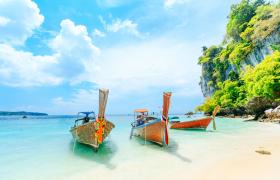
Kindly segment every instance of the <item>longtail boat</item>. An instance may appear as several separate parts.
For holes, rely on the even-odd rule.
[[[99,146],[109,134],[111,131],[115,126],[112,122],[108,121],[104,116],[108,97],[109,90],[105,89],[100,89],[99,92],[99,112],[97,117],[96,118],[94,112],[81,112],[77,114],[79,115],[84,113],[85,117],[75,120],[75,123],[73,127],[71,127],[70,132],[71,132],[74,139],[76,141],[80,143],[88,145],[92,147],[97,150]]]
[[[163,95],[163,107],[162,114],[161,118],[157,118],[148,114],[148,109],[136,109],[134,112],[134,122],[131,124],[132,126],[130,137],[134,136],[142,138],[146,141],[150,141],[158,144],[162,146],[164,145],[168,145],[168,113],[170,104],[171,92],[165,92]]]
[[[170,128],[173,129],[206,129],[212,120],[213,120],[213,129],[216,130],[216,128],[215,117],[217,113],[220,109],[220,106],[216,106],[213,112],[211,117],[207,117],[190,121],[187,121],[179,122],[172,124]]]

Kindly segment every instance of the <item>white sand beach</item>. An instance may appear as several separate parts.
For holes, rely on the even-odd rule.
[[[254,142],[240,141],[240,146],[235,149],[236,153],[235,153],[230,157],[219,160],[214,163],[203,168],[200,171],[204,173],[198,173],[193,176],[192,179],[211,179],[215,180],[219,179],[228,180],[244,179],[265,180],[279,180],[280,178],[279,166],[280,158],[280,132],[276,132],[270,135],[266,134],[259,135],[255,138],[259,138]],[[262,154],[255,152],[255,150],[263,150],[267,151],[271,153],[270,155]]]

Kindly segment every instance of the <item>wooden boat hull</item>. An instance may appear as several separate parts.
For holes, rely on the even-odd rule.
[[[212,119],[212,117],[206,117],[208,118],[197,119],[199,120],[186,121],[173,124],[170,128],[173,129],[206,129],[211,121]]]
[[[181,122],[179,121],[169,121],[169,123],[170,125],[175,124]]]
[[[166,126],[165,122],[164,122],[160,120],[154,120],[154,121],[146,123],[142,125],[135,127],[132,128],[132,135],[138,137],[142,138],[145,140],[153,142],[158,144],[162,146],[165,144],[165,126]]]
[[[99,147],[99,143],[97,142],[97,138],[95,137],[96,127],[96,121],[92,121],[78,126],[72,127],[70,131],[75,141],[77,141],[80,143],[85,144],[97,149]],[[103,140],[109,135],[111,131],[115,126],[112,122],[106,120],[106,124],[103,137]]]

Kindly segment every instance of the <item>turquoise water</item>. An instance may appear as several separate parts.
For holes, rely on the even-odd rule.
[[[141,167],[137,167],[145,162],[146,168],[157,166],[152,163],[158,162],[160,167],[160,159],[170,159],[170,163],[174,162],[178,165],[190,167],[206,158],[205,148],[214,150],[218,150],[230,144],[234,143],[249,131],[254,132],[266,126],[262,123],[252,122],[244,122],[240,119],[235,119],[217,118],[217,131],[212,131],[212,123],[206,131],[169,130],[170,134],[170,145],[167,147],[160,147],[154,144],[135,138],[129,141],[130,127],[130,123],[133,119],[133,116],[111,116],[107,118],[117,125],[96,154],[91,148],[78,144],[74,144],[69,130],[74,121],[75,117],[68,116],[50,116],[48,117],[33,117],[25,119],[18,117],[0,117],[0,179],[7,180],[19,179],[24,180],[43,179],[67,179],[78,174],[90,172],[94,173],[103,172],[113,173],[127,166],[131,168],[130,172],[125,175],[119,175],[119,177],[129,178],[130,174],[139,174]],[[169,170],[176,167],[170,164],[161,168]]]

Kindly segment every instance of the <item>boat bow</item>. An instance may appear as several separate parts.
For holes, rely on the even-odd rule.
[[[169,119],[168,115],[170,104],[171,92],[164,92],[163,99],[163,106],[162,117],[162,121],[166,122],[165,123],[165,143],[167,146],[169,142],[168,129],[168,125]]]
[[[103,141],[103,137],[105,130],[106,127],[105,112],[107,102],[109,91],[108,89],[100,89],[99,92],[99,111],[98,116],[96,122],[96,135],[97,141],[100,145]]]

